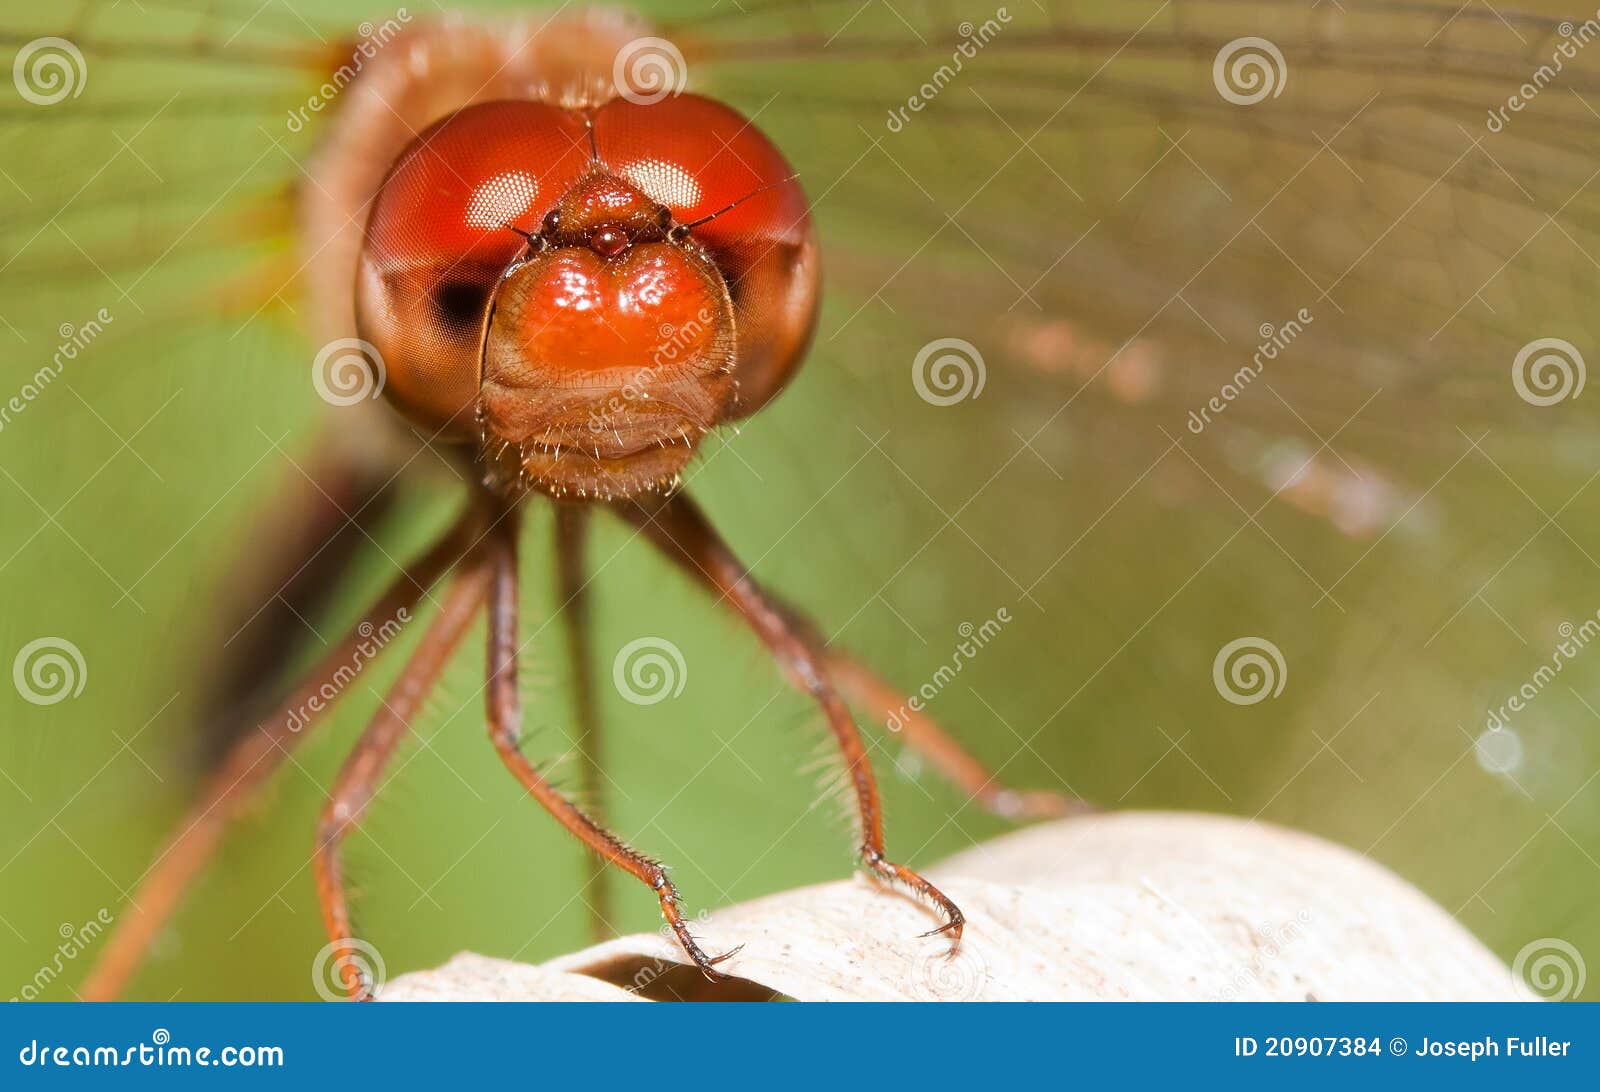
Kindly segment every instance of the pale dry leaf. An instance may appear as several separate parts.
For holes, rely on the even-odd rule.
[[[644,1000],[632,992],[590,976],[558,972],[544,968],[463,952],[435,970],[407,975],[382,990],[382,1000],[429,1001],[474,1000],[479,1001],[613,1001],[634,1002]]]
[[[946,1000],[1508,1000],[1524,996],[1503,964],[1435,903],[1375,862],[1326,841],[1267,824],[1198,813],[1121,813],[1065,820],[1016,832],[959,854],[927,873],[961,905],[970,923],[957,953],[942,938],[918,936],[939,922],[927,907],[860,878],[789,891],[715,911],[695,928],[712,951],[744,946],[723,968],[730,981],[707,984],[667,935],[625,936],[532,968],[463,954],[436,971],[405,975],[382,992],[388,1000],[581,1000],[629,996],[659,999]]]

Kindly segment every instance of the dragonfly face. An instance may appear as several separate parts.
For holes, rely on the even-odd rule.
[[[356,313],[358,332],[378,350],[387,398],[419,427],[446,438],[471,436],[488,480],[501,490],[535,488],[558,497],[623,497],[670,486],[711,427],[765,403],[800,365],[816,315],[818,292],[815,246],[805,198],[784,158],[752,124],[727,107],[694,95],[647,105],[614,98],[591,107],[568,108],[541,101],[499,101],[467,107],[428,128],[400,156],[373,203],[358,267]]]
[[[480,412],[485,458],[497,478],[514,483],[525,480],[556,496],[617,497],[672,485],[702,436],[720,421],[734,386],[735,328],[731,295],[715,263],[698,245],[673,237],[672,212],[625,180],[602,170],[578,181],[546,219],[546,227],[530,243],[531,252],[508,269],[495,297],[485,348]]]
[[[1591,7],[1544,0],[1462,7],[1415,0],[1086,0],[1005,5],[931,0],[659,0],[642,11],[384,19],[369,5],[164,1],[1,16],[23,96],[0,105],[0,350],[16,379],[0,396],[0,549],[12,649],[72,625],[95,679],[81,698],[22,714],[87,731],[155,717],[140,746],[187,730],[142,680],[195,675],[195,663],[146,635],[198,631],[196,580],[226,584],[234,614],[282,621],[269,640],[221,627],[218,657],[274,695],[296,681],[261,666],[305,659],[349,619],[300,587],[392,578],[417,552],[395,534],[437,486],[621,497],[684,478],[769,578],[903,688],[947,676],[960,621],[1016,619],[908,718],[899,695],[862,676],[857,709],[910,735],[933,713],[1016,780],[1134,806],[1230,809],[1327,833],[1422,878],[1505,956],[1544,932],[1597,944],[1592,847],[1600,819],[1589,645],[1525,711],[1506,705],[1600,605],[1598,410],[1584,373],[1600,352],[1600,184],[1593,138],[1600,101],[1600,33]],[[665,730],[626,737],[685,792],[669,820],[687,825],[748,787],[741,763],[712,768],[661,741],[698,738],[708,711],[686,700],[712,677],[743,757],[764,775],[794,758],[764,671],[727,669],[737,641],[653,586],[612,599],[601,633],[670,636],[696,676],[684,699],[649,708]],[[155,838],[90,841],[91,816],[159,785],[139,768],[125,785],[51,799],[20,774],[28,748],[0,758],[40,804],[4,824],[31,834],[74,798],[61,822],[124,887],[137,879]],[[323,522],[273,513],[256,555],[340,558],[328,571],[224,572],[252,491],[283,476],[331,508]],[[705,870],[679,859],[686,888],[709,893],[725,848],[760,858],[813,795],[768,777],[773,815],[753,805],[705,836]],[[385,365],[382,399],[330,397],[317,383],[318,348],[360,336]],[[598,101],[637,42],[678,50],[660,102]],[[737,899],[830,873],[832,847],[795,836],[788,864],[729,892]],[[24,55],[63,39],[81,53],[76,83],[29,86]],[[1274,686],[1245,695],[1222,654],[1242,640],[1267,641]],[[569,897],[541,879],[516,891],[517,917],[556,919]],[[953,798],[905,784],[897,814],[942,824]],[[486,906],[514,882],[460,868],[457,905]],[[448,222],[404,195],[408,153],[419,184],[450,188]],[[698,433],[761,408],[780,390],[781,401],[726,445]],[[461,125],[465,135],[436,174],[415,149]],[[67,790],[88,782],[100,763],[49,755]],[[303,992],[303,973],[261,961],[274,993]],[[288,919],[256,925],[264,950],[296,942]],[[966,846],[960,822],[940,827],[924,857]],[[520,855],[509,824],[484,845]],[[575,720],[552,694],[540,723]],[[338,550],[323,544],[346,521],[360,526]],[[360,472],[323,475],[327,450]],[[749,195],[678,240],[672,232]]]

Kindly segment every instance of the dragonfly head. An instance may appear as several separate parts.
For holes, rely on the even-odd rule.
[[[381,359],[385,395],[411,422],[443,439],[474,443],[488,484],[505,493],[535,489],[557,497],[623,497],[672,487],[702,438],[719,423],[753,412],[779,391],[804,359],[819,302],[816,248],[805,198],[781,153],[741,115],[709,99],[685,94],[650,104],[618,99],[576,110],[538,101],[497,101],[466,107],[430,127],[398,158],[372,205],[358,270],[357,329]]]
[[[601,496],[625,495],[674,482],[702,437],[724,418],[734,385],[735,325],[731,292],[713,258],[675,222],[671,211],[626,179],[598,166],[571,186],[528,240],[528,252],[509,267],[495,292],[486,335],[478,414],[492,474],[539,483],[548,492]]]

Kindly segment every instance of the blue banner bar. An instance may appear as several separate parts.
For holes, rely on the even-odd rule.
[[[0,1088],[184,1086],[416,1087],[423,1082],[516,1082],[518,1087],[711,1086],[896,1087],[915,1080],[960,1089],[993,1088],[1014,1075],[1055,1087],[1146,1087],[1158,1081],[1226,1080],[1236,1087],[1320,1086],[1413,1087],[1420,1081],[1449,1081],[1452,1090],[1558,1079],[1563,1087],[1595,1087],[1600,1046],[1600,1010],[1592,1005],[901,1005],[383,1005],[239,1004],[7,1005],[0,1030]]]

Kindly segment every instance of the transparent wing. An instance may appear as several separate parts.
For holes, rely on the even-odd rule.
[[[833,230],[834,277],[868,305],[934,314],[985,343],[998,363],[1057,374],[1084,400],[1122,402],[1181,426],[1274,330],[1307,311],[1304,334],[1271,377],[1276,390],[1315,426],[1337,429],[1375,394],[1349,437],[1398,432],[1413,447],[1417,412],[1547,429],[1577,422],[1579,403],[1560,416],[1506,404],[1511,364],[1520,346],[1546,336],[1593,344],[1596,210],[1592,145],[1600,56],[1585,51],[1596,25],[1547,16],[1418,5],[1185,4],[1168,2],[950,11],[943,5],[783,4],[685,27],[691,70],[755,109],[761,123],[785,133]],[[1304,431],[1272,396],[1236,399],[1227,412],[1264,429]],[[847,309],[823,334],[824,344],[846,335],[857,312]]]
[[[810,368],[826,413],[859,429],[815,483],[865,573],[837,597],[831,624],[916,680],[934,679],[959,642],[949,620],[979,622],[1007,603],[1027,620],[996,667],[979,662],[938,700],[1000,757],[1024,750],[1117,801],[1169,798],[1302,821],[1393,860],[1514,951],[1529,920],[1502,911],[1534,890],[1571,909],[1595,884],[1594,671],[1571,638],[1600,605],[1595,547],[1596,404],[1582,385],[1599,349],[1600,193],[1594,138],[1600,118],[1600,26],[1582,5],[1178,3],[865,4],[846,2],[723,7],[680,24],[689,73],[750,110],[797,162],[815,202],[835,294]],[[792,549],[797,581],[815,541]],[[793,458],[817,444],[802,425]]]

